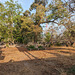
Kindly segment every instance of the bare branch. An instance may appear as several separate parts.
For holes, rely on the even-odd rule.
[[[54,21],[43,21],[45,22],[40,22],[38,25],[45,23],[50,23],[50,22],[60,25],[60,24]]]

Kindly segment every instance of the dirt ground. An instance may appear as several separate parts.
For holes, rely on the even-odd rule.
[[[28,51],[24,48],[20,47],[17,48],[15,47],[13,48],[4,48],[0,49],[0,75],[75,75],[75,71],[74,70],[71,74],[69,71],[69,69],[73,66],[75,66],[75,48],[69,47],[51,47],[47,50],[40,50]]]

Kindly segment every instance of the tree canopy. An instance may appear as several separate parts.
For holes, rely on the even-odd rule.
[[[17,3],[19,2],[12,0],[9,1],[6,1],[4,4],[0,3],[0,41],[9,42],[14,42],[23,43],[27,44],[29,42],[33,42],[31,41],[35,42],[39,41],[42,37],[41,36],[43,32],[43,26],[42,28],[41,24],[45,24],[47,23],[52,25],[57,24],[55,25],[61,26],[61,25],[65,26],[66,30],[63,35],[67,35],[65,36],[67,39],[68,35],[69,37],[73,37],[68,39],[71,39],[75,37],[74,34],[75,36],[75,21],[72,20],[73,17],[75,17],[74,12],[75,12],[75,8],[74,7],[75,1],[73,0],[68,1],[58,0],[48,1],[50,0],[34,0],[34,1],[31,5],[28,11],[27,9],[24,13],[23,10],[23,9],[21,5]],[[48,39],[47,39],[48,41],[52,39],[50,38],[51,34],[50,34]],[[36,12],[32,13],[32,11],[33,10]],[[49,34],[51,32],[50,30]],[[48,33],[47,34],[48,36]]]

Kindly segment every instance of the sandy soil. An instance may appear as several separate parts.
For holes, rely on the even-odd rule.
[[[69,47],[51,47],[47,50],[40,50],[28,51],[24,48],[20,47],[16,48],[17,47],[13,48],[4,48],[0,49],[0,75],[75,75],[75,71],[74,73],[68,73],[69,68],[70,68],[75,65],[75,48]]]

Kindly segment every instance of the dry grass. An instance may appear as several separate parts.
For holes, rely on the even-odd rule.
[[[75,72],[72,74],[72,73],[69,74],[67,73],[70,67],[71,68],[74,64],[75,66],[75,48],[69,47],[52,47],[47,50],[43,50],[31,51],[27,51],[25,48],[21,47],[17,47],[19,48],[13,47],[15,48],[6,48],[0,49],[0,58],[4,57],[2,58],[4,59],[0,59],[0,75],[70,75],[75,75],[75,74],[74,74]]]

